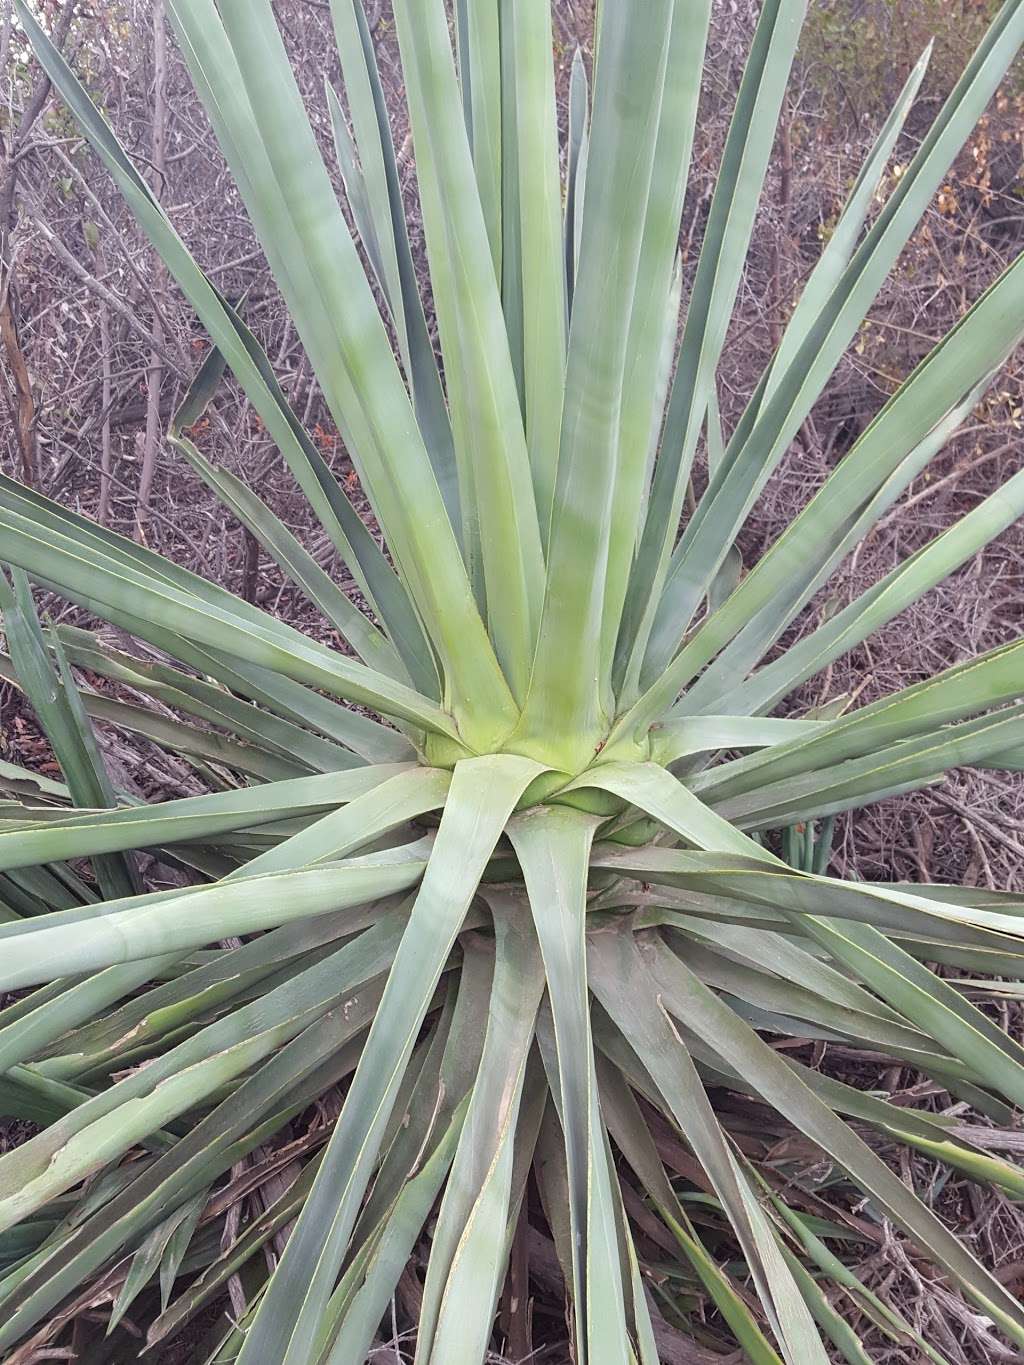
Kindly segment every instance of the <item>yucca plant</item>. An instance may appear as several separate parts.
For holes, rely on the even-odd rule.
[[[996,891],[840,881],[827,875],[832,817],[967,764],[1012,768],[1024,761],[1024,641],[1010,644],[848,714],[770,717],[788,695],[974,555],[1024,511],[1023,471],[845,608],[775,648],[821,585],[957,429],[1024,334],[1024,259],[1013,263],[906,379],[787,531],[744,573],[735,539],[1024,38],[1024,0],[1009,0],[881,208],[877,188],[922,78],[924,56],[868,158],[765,372],[726,442],[719,431],[714,384],[804,12],[802,0],[763,0],[680,328],[678,241],[711,0],[608,0],[599,5],[592,81],[577,58],[560,147],[548,0],[456,0],[453,37],[444,0],[394,0],[429,269],[429,299],[420,292],[374,45],[359,0],[330,0],[345,89],[327,90],[348,214],[343,211],[299,95],[269,0],[167,0],[168,18],[385,541],[383,551],[295,416],[252,332],[186,251],[155,197],[23,0],[15,3],[40,61],[208,331],[214,346],[170,432],[176,447],[343,637],[352,652],[330,649],[196,575],[6,479],[0,480],[0,594],[9,659],[60,759],[64,784],[3,767],[9,798],[0,827],[0,988],[22,992],[0,1014],[0,1099],[40,1131],[0,1160],[0,1345],[10,1363],[37,1359],[88,1309],[137,1322],[159,1343],[239,1280],[230,1322],[195,1359],[255,1365],[356,1365],[367,1358],[404,1276],[401,1325],[420,1365],[478,1365],[492,1349],[605,1365],[745,1356],[755,1362],[869,1361],[864,1332],[909,1358],[947,1359],[851,1268],[895,1231],[947,1291],[962,1291],[993,1354],[1024,1346],[1024,1306],[880,1157],[901,1144],[1020,1199],[1024,1172],[974,1142],[969,1119],[896,1104],[821,1073],[773,1039],[832,1040],[909,1065],[997,1127],[1024,1101],[1024,1052],[961,989],[985,975],[1024,978],[1024,903]],[[371,610],[360,611],[249,487],[207,460],[188,438],[227,367],[259,415]],[[112,789],[90,726],[118,723],[193,761],[214,791],[146,807]],[[155,646],[159,655],[118,651],[88,630],[39,624],[32,582]],[[529,1327],[529,1298],[566,1287],[570,1332]],[[231,1202],[287,1170],[264,1214],[223,1230]],[[178,889],[146,889],[133,849],[187,872]],[[77,682],[75,669],[153,697],[157,711]],[[119,1331],[87,1359],[134,1360],[138,1345]],[[287,1127],[326,1093],[344,1097],[309,1127]],[[278,1261],[264,1251],[290,1227]]]

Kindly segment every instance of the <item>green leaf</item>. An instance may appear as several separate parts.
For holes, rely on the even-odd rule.
[[[503,826],[526,786],[541,771],[536,763],[510,756],[464,760],[456,766],[436,843],[345,1106],[313,1189],[243,1346],[239,1365],[266,1359],[268,1352],[285,1363],[305,1361],[345,1250],[391,1108],[431,994]]]
[[[587,862],[597,818],[566,808],[538,808],[517,817],[509,826],[509,835],[520,859],[544,962],[556,1038],[559,1111],[564,1133],[573,1252],[573,1298],[576,1316],[576,1339],[581,1361],[614,1363],[628,1357],[628,1334],[622,1311],[623,1288],[590,1031],[585,944]]]
[[[356,799],[400,773],[416,771],[413,765],[381,765],[294,779],[217,794],[184,798],[167,802],[65,816],[36,830],[0,832],[0,868],[26,866],[60,857],[73,858],[192,839],[203,840],[220,833],[274,822],[289,816],[317,813]]]
[[[332,16],[371,223],[382,261],[382,274],[411,386],[416,414],[444,502],[463,549],[462,518],[452,432],[444,394],[420,295],[405,215],[405,202],[391,131],[387,97],[383,87],[362,0],[334,0]],[[328,88],[335,128],[333,91]]]
[[[320,915],[402,891],[417,883],[426,865],[426,850],[416,844],[393,851],[378,853],[315,869],[281,873],[193,890],[190,894],[166,899],[157,904],[109,911],[100,917],[59,923],[62,911],[18,927],[22,932],[6,944],[0,978],[2,989],[13,989],[66,975],[187,950],[230,935],[270,928],[309,915]]]
[[[1024,736],[1024,705],[1019,704],[954,725],[936,727],[933,732],[877,750],[859,759],[850,759],[758,787],[741,796],[711,802],[729,821],[744,829],[765,828],[831,814],[876,800],[894,792],[912,790],[933,782],[952,767],[974,765]]]
[[[536,662],[521,729],[524,743],[541,751],[559,736],[560,766],[574,770],[591,758],[613,709],[610,676],[600,676],[600,644],[614,491],[619,454],[618,430],[627,364],[628,327],[642,258],[644,221],[654,159],[654,141],[666,72],[673,5],[664,0],[652,0],[635,13],[615,6],[602,17],[602,57],[596,72],[586,200],[569,338],[561,436],[549,546],[547,584]],[[561,667],[566,656],[577,662],[571,671]]]
[[[497,6],[478,6],[467,0],[456,0],[456,34],[458,45],[458,74],[466,133],[471,150],[476,189],[485,224],[495,275],[500,279],[503,253],[502,186],[502,154],[505,136],[503,124],[500,10]]]
[[[1007,269],[952,331],[922,361],[876,417],[816,495],[757,564],[730,599],[695,634],[674,661],[659,695],[666,695],[671,675],[671,689],[677,693],[734,635],[754,620],[758,612],[771,610],[783,624],[788,615],[778,616],[779,597],[794,582],[808,587],[821,582],[820,566],[839,562],[832,551],[838,544],[840,555],[853,546],[852,526],[864,530],[891,501],[884,491],[897,478],[902,489],[901,462],[909,473],[940,450],[973,408],[994,372],[1024,334],[1019,315],[1024,304],[1024,271],[1019,262]],[[719,706],[723,676],[729,692],[736,689],[724,665],[707,681],[696,684],[692,704],[698,709],[711,694]],[[861,507],[871,511],[868,520],[855,514]],[[794,599],[797,605],[808,596],[803,591]]]
[[[602,667],[610,670],[634,560],[647,514],[652,462],[658,446],[678,335],[681,280],[678,248],[711,11],[710,0],[695,0],[675,7],[644,227],[638,274],[628,323],[627,364],[619,422],[619,454],[615,485],[602,644]]]
[[[84,529],[67,524],[65,532],[46,528],[30,510],[26,516],[8,507],[0,524],[0,556],[24,568],[35,581],[103,614],[145,639],[169,630],[201,645],[223,648],[253,664],[263,665],[347,700],[356,700],[424,728],[456,738],[457,730],[449,715],[419,693],[305,637],[221,590],[205,587],[198,594],[153,577],[140,576],[129,551],[104,553]]]
[[[0,1158],[5,1175],[11,1182],[0,1202],[0,1221],[6,1227],[69,1187],[92,1170],[214,1093],[219,1087],[270,1056],[325,1013],[346,1003],[353,1024],[370,1021],[380,989],[359,991],[387,970],[406,922],[404,913],[393,911],[363,933],[260,998],[208,1025],[167,1053],[73,1109],[64,1120]]]
[[[665,423],[665,430],[651,490],[646,519],[629,585],[616,660],[616,678],[628,702],[633,702],[640,683],[640,671],[674,543],[691,464],[739,284],[786,85],[806,7],[806,0],[767,0],[762,7],[727,138],[703,241]]]
[[[490,198],[476,194],[474,163],[455,96],[456,75],[442,0],[421,0],[414,8],[399,0],[395,14],[417,158],[417,175],[461,484],[467,489],[466,508],[472,507],[479,524],[480,556],[490,632],[514,697],[523,702],[533,656],[544,578],[539,520],[496,273],[501,248],[488,238],[486,214]],[[496,7],[469,7],[474,154],[487,141],[486,167],[493,170],[493,209],[497,211],[500,180],[500,129],[478,117],[482,102],[491,115],[500,104]],[[473,35],[486,26],[487,35],[474,47]],[[477,177],[481,170],[481,156],[476,156]]]
[[[578,46],[574,53],[570,76],[564,227],[563,226],[567,317],[571,317],[580,246],[587,161],[589,153],[590,92],[586,68],[581,50]]]
[[[772,359],[765,388],[757,392],[760,403],[766,402],[777,387],[780,377],[792,362],[821,309],[826,305],[854,251],[889,161],[929,66],[933,44],[929,43],[911,72],[854,182],[842,211],[788,321],[779,346]],[[740,425],[749,419],[745,413]]]
[[[363,1016],[349,1020],[342,1011],[330,1011],[276,1053],[174,1145],[173,1149],[138,1173],[135,1178],[69,1234],[57,1240],[14,1285],[0,1287],[4,1315],[0,1329],[0,1350],[9,1346],[130,1239],[143,1234],[162,1219],[168,1204],[195,1194],[267,1138],[326,1086],[336,1083],[354,1064],[345,1048],[355,1030],[365,1023]]]
[[[497,712],[512,718],[511,701],[486,637],[425,450],[417,462],[413,423],[402,418],[411,411],[370,291],[314,145],[311,158],[296,158],[295,148],[313,141],[308,122],[298,109],[292,78],[282,79],[286,62],[268,5],[257,10],[246,5],[246,15],[267,46],[275,76],[271,79],[242,32],[238,35],[249,62],[259,64],[259,97],[251,106],[241,86],[241,74],[219,19],[207,0],[172,0],[168,13],[231,163],[235,163],[239,137],[252,161],[232,165],[244,194],[263,195],[268,207],[248,199],[269,258],[290,297],[313,362],[330,393],[341,393],[350,420],[345,423],[338,400],[332,405],[340,430],[354,429],[352,452],[369,461],[361,473],[379,509],[383,497],[393,550],[408,575],[416,605],[437,628],[446,662],[459,661],[448,680],[457,701],[463,690],[490,697]],[[50,76],[198,312],[282,450],[294,450],[294,432],[270,391],[215,291],[201,275],[149,191],[77,80],[21,0],[18,14]],[[335,254],[330,267],[315,274],[301,251],[290,254],[286,271],[266,231],[269,221],[279,228],[291,218],[278,196],[297,177],[324,204]],[[323,287],[342,288],[336,261],[348,261],[346,298],[328,313]],[[338,370],[338,344],[368,385],[357,390]],[[401,455],[401,480],[384,457],[385,447]],[[267,146],[257,136],[257,115],[266,120]],[[310,243],[310,261],[319,260],[324,246]],[[282,180],[279,186],[267,147],[273,148]],[[206,82],[217,79],[222,96],[219,102]],[[358,327],[351,306],[358,296],[360,323]],[[351,286],[363,282],[357,297]]]
[[[504,138],[515,138],[519,220],[518,231],[505,248],[515,245],[521,260],[523,347],[523,402],[528,450],[542,544],[547,547],[554,501],[565,373],[566,323],[564,261],[550,0],[506,0],[501,16],[501,42],[511,48],[513,127],[503,129]],[[484,7],[469,5],[471,12]]]
[[[476,1365],[486,1352],[506,1258],[516,1127],[536,1014],[544,987],[544,972],[539,948],[520,901],[494,893],[487,898],[494,916],[496,959],[487,1030],[478,1072],[432,1240],[417,1335],[417,1351],[425,1361]]]
[[[786,374],[759,413],[740,448],[729,452],[672,554],[672,569],[658,601],[659,633],[644,661],[643,685],[651,686],[663,673],[696,608],[706,586],[757,495],[812,406],[954,158],[994,92],[1024,38],[1024,12],[1016,0],[1011,0],[1003,7],[886,204],[804,338]],[[674,537],[676,519],[668,522]]]
[[[5,574],[0,567],[0,606],[2,622],[18,681],[25,691],[60,764],[74,805],[83,807],[116,806],[117,801],[88,716],[86,706],[56,636],[50,636],[56,657],[56,670],[52,665],[33,602],[30,585],[22,572],[14,570],[14,591],[9,588]],[[138,877],[130,861],[120,857],[98,858],[93,867],[103,894],[110,897],[133,895],[138,889]]]
[[[855,1301],[867,1311],[871,1312],[892,1329],[891,1335],[897,1342],[912,1341],[927,1359],[935,1365],[949,1365],[948,1359],[928,1344],[906,1319],[871,1291],[829,1251],[825,1244],[811,1230],[809,1220],[788,1207],[782,1200],[775,1198],[773,1202],[781,1215],[793,1230],[807,1253],[821,1269],[849,1292]]]
[[[170,665],[120,652],[102,643],[97,636],[69,626],[57,629],[70,661],[79,666],[126,685],[168,706],[220,726],[250,746],[293,761],[314,772],[336,771],[366,763],[410,761],[416,752],[404,736],[300,685],[199,648],[186,649],[193,667],[202,668],[208,677],[198,677]],[[322,736],[334,734],[341,743]]]
[[[1016,641],[952,666],[943,672],[829,722],[808,722],[816,727],[784,737],[770,752],[763,751],[694,776],[689,785],[706,799],[718,801],[791,776],[876,752],[898,741],[904,741],[962,719],[971,714],[1016,699],[1024,689],[1021,673],[1024,643]],[[674,735],[676,722],[663,727]]]
[[[761,1300],[785,1360],[795,1365],[806,1360],[824,1363],[828,1359],[803,1300],[779,1252],[765,1214],[751,1192],[747,1180],[722,1131],[692,1061],[645,966],[644,942],[630,933],[612,931],[591,936],[588,958],[594,992],[639,1058],[664,1097],[665,1104],[708,1177],[727,1214],[741,1246]]]
[[[655,727],[652,734],[652,754],[658,763],[668,766],[682,758],[719,749],[774,748],[821,732],[824,723],[815,720],[769,719],[746,717],[702,715],[667,721]],[[689,785],[695,791],[704,789],[707,785],[691,781]],[[712,770],[715,775],[722,772],[722,765]]]
[[[181,1206],[149,1233],[131,1260],[128,1272],[112,1309],[107,1331],[109,1337],[139,1294],[160,1269],[169,1245],[176,1232],[183,1228],[191,1233],[207,1199],[204,1192]]]
[[[920,549],[852,603],[811,632],[780,657],[716,701],[741,712],[766,709],[805,680],[876,631],[970,559],[1020,517],[1024,507],[1024,480],[1019,472],[953,524],[951,528]]]
[[[267,552],[334,625],[364,663],[403,682],[412,682],[396,650],[352,603],[287,528],[243,482],[226,471],[216,469],[183,433],[201,417],[215,386],[204,373],[211,367],[214,375],[224,366],[219,352],[213,348],[172,422],[168,438],[205,482],[263,546]],[[196,396],[197,387],[202,389],[201,397]]]
[[[387,1220],[367,1259],[362,1283],[344,1314],[324,1365],[345,1365],[349,1361],[365,1359],[370,1352],[374,1337],[398,1281],[408,1262],[450,1167],[458,1138],[464,1127],[466,1104],[463,1100],[440,1140],[415,1172],[411,1174],[388,1214]]]
[[[1014,1297],[977,1261],[935,1215],[914,1196],[901,1181],[831,1109],[814,1095],[779,1055],[674,956],[653,944],[646,958],[668,1008],[724,1058],[802,1132],[841,1164],[873,1200],[879,1211],[926,1247],[933,1260],[948,1271],[973,1299],[1013,1341],[1024,1342],[1024,1311]]]
[[[749,1308],[726,1272],[719,1267],[703,1245],[676,1194],[665,1171],[654,1139],[633,1094],[621,1073],[604,1055],[597,1062],[603,1108],[611,1135],[643,1185],[656,1208],[753,1365],[780,1365],[780,1358],[765,1338]]]

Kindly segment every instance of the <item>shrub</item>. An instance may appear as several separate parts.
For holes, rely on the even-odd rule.
[[[1019,1197],[1024,1176],[948,1118],[830,1078],[777,1040],[832,1041],[908,1064],[997,1123],[1024,1099],[1024,1050],[928,963],[1019,978],[1021,905],[997,892],[845,882],[827,875],[834,814],[932,781],[953,765],[1019,766],[1024,749],[1020,640],[847,714],[771,717],[792,691],[975,554],[1024,510],[1022,472],[853,602],[778,651],[775,645],[818,588],[967,416],[1024,332],[1024,260],[1013,263],[906,379],[783,536],[744,574],[735,538],[1024,38],[1024,2],[1007,0],[870,228],[867,211],[925,70],[921,59],[884,126],[767,369],[727,442],[718,429],[714,381],[800,27],[801,4],[764,0],[677,344],[677,241],[711,0],[602,5],[592,97],[582,60],[574,66],[562,180],[546,0],[456,5],[457,62],[442,0],[394,0],[440,355],[420,296],[372,42],[359,0],[332,0],[347,103],[327,90],[357,250],[294,84],[270,0],[167,0],[171,23],[385,542],[383,551],[292,411],[246,322],[189,255],[145,181],[26,6],[16,5],[42,64],[208,330],[214,347],[175,419],[173,443],[344,638],[350,653],[327,647],[197,576],[12,482],[0,480],[1,597],[10,661],[56,751],[63,784],[4,769],[16,801],[0,829],[0,988],[36,988],[0,1013],[0,1095],[41,1130],[0,1160],[0,1345],[24,1361],[87,1309],[112,1300],[162,1341],[243,1273],[246,1302],[201,1360],[345,1365],[364,1360],[417,1245],[428,1259],[414,1293],[417,1361],[479,1363],[496,1340],[493,1317],[512,1260],[503,1316],[510,1351],[530,1350],[529,1275],[565,1279],[578,1362],[678,1359],[680,1336],[760,1362],[867,1361],[865,1347],[826,1290],[838,1285],[878,1332],[942,1359],[846,1265],[888,1219],[1005,1338],[1024,1346],[1024,1308],[874,1150],[895,1141]],[[190,439],[227,366],[261,417],[370,608],[361,612],[248,486],[209,463]],[[111,789],[91,721],[121,723],[194,760],[214,791],[146,807]],[[93,631],[39,625],[30,580],[157,648],[161,662],[113,649]],[[278,1196],[231,1241],[219,1221],[234,1199],[285,1171]],[[274,1154],[265,1145],[339,1086],[345,1099]],[[149,695],[164,711],[80,686],[75,669]],[[138,849],[187,874],[170,888],[140,881]],[[691,465],[703,437],[710,481],[688,511]],[[295,1220],[273,1273],[260,1252]]]

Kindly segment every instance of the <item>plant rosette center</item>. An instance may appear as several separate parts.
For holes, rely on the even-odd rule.
[[[620,736],[610,741],[604,738],[591,747],[593,755],[590,761],[580,764],[567,757],[563,746],[533,742],[517,745],[514,735],[509,743],[489,752],[522,755],[543,764],[547,769],[530,784],[517,806],[520,811],[542,803],[566,805],[593,814],[609,816],[621,813],[627,806],[625,800],[586,784],[586,775],[614,763],[626,762],[633,763],[650,761],[652,754],[649,734],[642,743]],[[419,751],[424,766],[452,770],[460,760],[482,756],[456,741],[441,735],[427,735]]]

